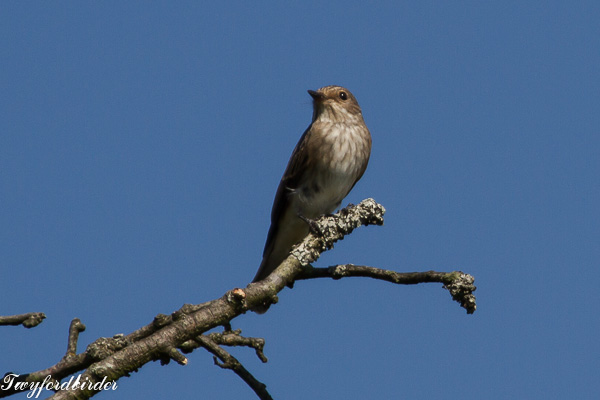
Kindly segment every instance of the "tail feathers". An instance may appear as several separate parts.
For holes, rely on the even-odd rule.
[[[276,266],[272,267],[268,261],[268,257],[265,255],[255,276],[252,283],[260,281],[264,279],[274,270]],[[271,304],[264,304],[264,303],[254,307],[250,310],[258,314],[264,314],[269,308]]]
[[[272,266],[270,262],[269,261],[269,257],[265,256],[262,261],[258,270],[252,282],[252,283],[260,281],[266,278],[276,267],[277,266]]]
[[[272,223],[266,243],[262,261],[258,270],[252,282],[258,282],[268,277],[288,256],[293,246],[307,235],[309,231],[307,224],[294,214],[290,212],[286,214],[286,221],[281,230],[279,223]],[[251,310],[261,314],[268,310],[269,305],[264,305],[254,308]]]

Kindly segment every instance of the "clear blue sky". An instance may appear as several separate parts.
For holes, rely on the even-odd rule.
[[[221,5],[195,2],[12,2],[0,4],[0,283],[1,315],[42,310],[49,317],[38,328],[1,327],[0,371],[30,372],[55,364],[65,353],[69,321],[77,316],[88,326],[80,341],[80,350],[98,337],[130,332],[183,304],[204,302],[251,281],[260,261],[276,186],[295,143],[311,120],[311,102],[306,90],[332,84],[344,85],[356,95],[374,140],[369,169],[344,203],[373,197],[387,208],[385,226],[361,228],[321,258],[317,266],[351,262],[402,271],[460,269],[476,276],[478,311],[468,316],[438,284],[402,287],[365,279],[301,282],[281,293],[280,303],[263,316],[248,314],[232,322],[248,336],[266,337],[269,363],[263,365],[247,348],[232,351],[278,399],[566,399],[600,398],[600,297],[598,287],[600,279],[600,5],[596,1],[390,2],[366,6],[364,2],[240,2]],[[118,392],[101,394],[106,399],[155,398],[205,399],[250,398],[254,395],[236,375],[213,366],[210,354],[199,349],[191,355],[188,366],[151,364],[120,382]]]

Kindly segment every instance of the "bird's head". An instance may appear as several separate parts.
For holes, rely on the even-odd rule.
[[[332,122],[342,122],[362,119],[362,113],[359,105],[355,97],[349,90],[339,86],[332,85],[323,87],[317,90],[307,90],[313,99],[313,121],[318,119],[325,120]]]

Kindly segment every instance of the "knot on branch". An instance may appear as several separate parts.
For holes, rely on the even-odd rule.
[[[244,290],[240,288],[234,288],[233,290],[229,291],[226,293],[226,297],[227,301],[231,304],[237,309],[241,309],[246,307],[246,294]]]
[[[154,328],[159,329],[163,327],[168,325],[172,320],[170,316],[161,313],[156,315],[154,319],[152,324]]]

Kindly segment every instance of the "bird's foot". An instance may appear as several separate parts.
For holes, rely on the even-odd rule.
[[[323,236],[323,233],[316,221],[313,220],[300,215],[297,216],[304,221],[308,225],[310,232],[319,237]]]

